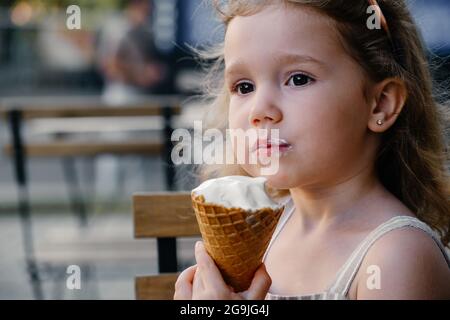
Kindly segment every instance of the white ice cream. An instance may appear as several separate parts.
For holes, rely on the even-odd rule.
[[[206,203],[221,205],[228,208],[236,207],[251,211],[268,207],[274,209],[282,207],[270,198],[265,191],[265,184],[266,178],[262,177],[232,176],[227,176],[220,178],[207,180],[192,191],[193,194],[198,195],[203,195]]]

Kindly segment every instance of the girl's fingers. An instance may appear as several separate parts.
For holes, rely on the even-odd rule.
[[[197,269],[197,271],[195,275],[194,274],[193,287],[193,293],[203,292],[204,288],[202,279],[201,278],[201,274],[200,276],[201,271]],[[193,298],[194,300],[194,295],[196,294],[193,294]]]
[[[265,299],[265,297],[271,285],[271,279],[266,269],[264,264],[262,264],[255,273],[254,277],[250,286],[248,290],[245,291],[244,295],[246,299],[251,300],[261,300]]]
[[[260,300],[264,299],[271,285],[271,280],[263,263],[256,271],[249,289],[241,293],[234,293],[233,289],[225,283],[219,269],[215,264],[213,259],[208,254],[202,242],[198,241],[195,246],[195,256],[197,263],[197,269],[193,281],[193,289],[191,288],[191,294],[194,299],[198,298],[203,299],[239,299]]]
[[[204,287],[211,287],[217,289],[223,288],[227,288],[227,286],[223,279],[221,274],[219,270],[215,264],[214,260],[210,257],[205,248],[203,242],[198,241],[195,246],[195,256],[197,263],[197,265],[201,272],[199,272],[202,280]]]
[[[177,279],[176,283],[175,284],[175,289],[174,300],[188,300],[192,299],[192,287],[197,267],[197,265],[192,265],[194,266],[189,267],[182,272]]]

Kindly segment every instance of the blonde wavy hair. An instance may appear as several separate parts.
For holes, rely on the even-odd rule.
[[[409,96],[401,113],[393,126],[384,133],[375,162],[378,176],[382,184],[422,220],[438,232],[444,245],[448,247],[450,239],[450,198],[448,138],[449,106],[437,103],[432,91],[432,81],[423,43],[419,32],[407,7],[403,0],[379,0],[378,4],[389,26],[389,32],[385,29],[368,31],[366,24],[368,16],[366,11],[370,3],[366,0],[230,0],[220,1],[216,0],[214,5],[226,29],[231,20],[237,16],[248,16],[258,12],[268,5],[279,4],[290,6],[306,6],[334,20],[344,48],[360,65],[369,79],[377,82],[390,77],[396,77],[404,81]],[[228,126],[228,111],[229,97],[223,81],[224,62],[223,43],[200,53],[201,58],[214,63],[208,65],[205,81],[205,95],[209,100],[209,107],[203,122],[207,128],[216,128],[225,131]],[[197,170],[200,180],[227,175],[248,175],[239,165],[202,165]],[[274,190],[281,194],[284,190]]]

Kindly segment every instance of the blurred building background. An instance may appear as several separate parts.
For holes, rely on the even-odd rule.
[[[208,1],[198,0],[0,0],[0,105],[6,101],[38,101],[43,98],[59,101],[96,97],[107,106],[115,108],[149,95],[178,95],[189,96],[199,92],[200,68],[192,57],[190,47],[201,47],[213,44],[221,39],[223,30],[215,19]],[[70,187],[64,174],[64,167],[59,158],[30,158],[27,165],[36,249],[61,246],[49,259],[54,259],[56,265],[68,265],[72,256],[70,252],[62,252],[65,243],[82,238],[94,239],[92,251],[87,254],[82,270],[88,277],[81,290],[68,290],[60,269],[43,276],[45,298],[80,299],[134,299],[133,276],[155,272],[157,264],[151,253],[156,250],[154,241],[133,241],[131,195],[137,191],[161,191],[169,188],[164,176],[166,162],[163,155],[143,156],[127,155],[119,156],[103,155],[98,157],[81,157],[74,160],[88,209],[89,223],[82,231],[70,205]],[[0,299],[33,299],[24,261],[23,244],[17,206],[17,189],[11,157],[2,152],[0,158]],[[445,0],[414,0],[409,3],[422,31],[435,67],[435,78],[441,80],[450,80],[450,3]],[[139,122],[129,122],[126,129],[108,119],[97,119],[93,122],[73,123],[57,121],[32,121],[24,130],[27,138],[46,141],[47,137],[60,134],[69,135],[75,139],[85,137],[90,138],[121,139],[155,135]],[[66,11],[70,5],[78,5],[81,10],[81,30],[68,30],[66,23],[69,15]],[[195,183],[193,177],[182,173],[183,179],[177,179],[172,189],[189,189]],[[181,240],[180,247],[186,251],[182,264],[187,265],[192,262],[191,252],[193,240]],[[10,142],[10,134],[7,123],[0,122],[0,142],[2,147]],[[95,254],[95,250],[124,256],[116,261]],[[181,122],[194,120],[198,111],[182,113]],[[193,101],[186,100],[186,110],[201,110]],[[99,245],[109,241],[111,248]],[[52,271],[52,263],[43,267]],[[156,123],[156,119],[148,119],[148,123]]]

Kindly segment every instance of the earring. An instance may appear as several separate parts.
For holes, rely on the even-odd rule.
[[[383,125],[383,120],[379,119],[378,119],[376,123],[378,123],[376,124],[380,126]]]

